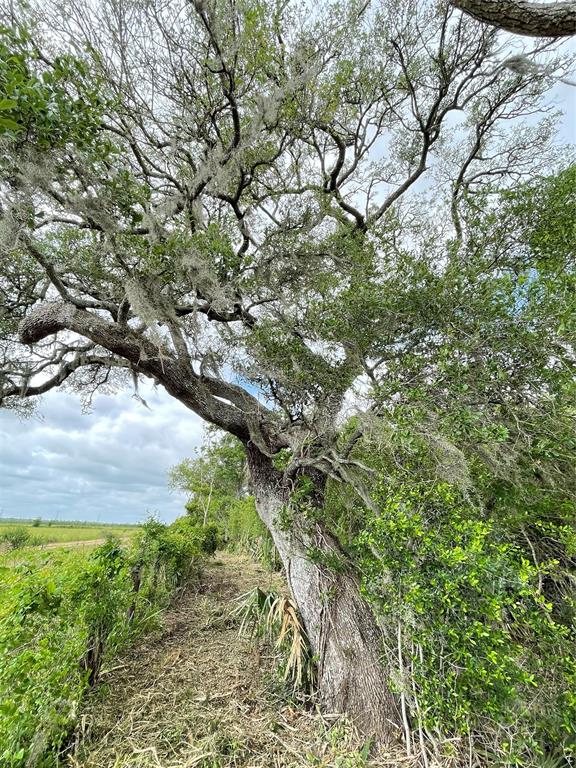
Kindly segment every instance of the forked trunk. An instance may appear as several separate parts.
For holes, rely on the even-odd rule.
[[[348,566],[334,569],[311,561],[309,553],[312,547],[321,558],[343,558],[338,543],[320,524],[304,534],[293,529],[287,531],[279,524],[278,517],[287,501],[281,473],[275,471],[267,459],[258,453],[249,451],[249,461],[259,514],[270,531],[283,563],[291,592],[302,616],[313,652],[318,661],[318,687],[321,700],[326,712],[348,715],[364,735],[375,738],[379,743],[390,744],[399,741],[402,733],[400,712],[395,696],[389,691],[388,678],[382,657],[382,635],[370,609],[361,596],[357,578]]]

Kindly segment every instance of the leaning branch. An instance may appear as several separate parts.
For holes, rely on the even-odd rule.
[[[564,37],[576,35],[576,2],[537,3],[524,0],[450,0],[452,5],[481,21],[513,33],[535,37]]]
[[[99,315],[77,307],[68,302],[56,301],[39,304],[24,318],[19,331],[21,343],[35,344],[61,331],[69,331],[80,335],[129,363],[134,370],[161,383],[166,391],[202,418],[232,434],[245,442],[252,438],[246,414],[241,409],[214,396],[201,378],[192,374],[187,361],[182,361],[166,350],[161,349],[142,335],[130,330],[124,325],[109,322]]]

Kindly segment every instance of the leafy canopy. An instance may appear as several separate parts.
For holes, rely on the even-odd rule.
[[[0,317],[2,403],[13,407],[56,386],[73,387],[88,400],[98,388],[112,389],[148,376],[198,414],[269,456],[288,450],[293,472],[313,462],[326,472],[346,470],[336,455],[337,416],[359,389],[376,412],[405,397],[443,407],[448,399],[488,402],[549,386],[548,355],[554,330],[540,319],[520,327],[536,300],[524,307],[515,294],[530,291],[530,279],[483,247],[488,225],[473,222],[479,202],[555,161],[552,115],[544,100],[550,71],[564,72],[567,63],[550,48],[546,68],[520,76],[493,64],[501,44],[496,33],[431,2],[323,3],[312,12],[293,3],[215,0],[180,4],[178,14],[153,0],[90,9],[77,0],[64,4],[16,5],[1,30],[0,78],[9,95],[5,113],[19,128],[5,124],[2,141],[2,313]],[[493,394],[509,376],[509,390]]]

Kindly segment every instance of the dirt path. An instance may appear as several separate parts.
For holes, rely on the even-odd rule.
[[[38,548],[45,550],[50,550],[70,547],[73,548],[77,548],[86,546],[89,547],[96,547],[104,543],[107,539],[101,538],[100,539],[90,540],[65,541],[57,542],[51,542],[43,544],[39,544]]]
[[[258,585],[264,590],[279,584],[279,579],[246,558],[225,554],[207,568],[201,591],[184,596],[165,616],[163,630],[159,636],[144,641],[116,664],[104,678],[104,683],[81,718],[84,734],[83,740],[70,764],[78,768],[282,768],[301,766],[360,768],[367,765],[365,758],[356,751],[361,746],[349,727],[329,725],[330,721],[295,704],[274,674],[269,651],[256,649],[250,641],[238,635],[238,620],[230,615],[238,596]],[[397,761],[378,761],[378,765],[398,765]]]

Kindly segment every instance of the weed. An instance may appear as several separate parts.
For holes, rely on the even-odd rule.
[[[315,668],[313,657],[303,624],[295,604],[287,597],[272,591],[265,592],[258,587],[238,598],[238,604],[233,614],[241,617],[240,633],[271,640],[275,649],[282,657],[283,679],[291,684],[294,691],[313,692],[315,685]]]
[[[5,531],[0,535],[0,543],[6,543],[8,550],[13,550],[20,549],[27,546],[31,546],[33,542],[33,538],[27,529],[22,527],[23,528],[12,528]]]

